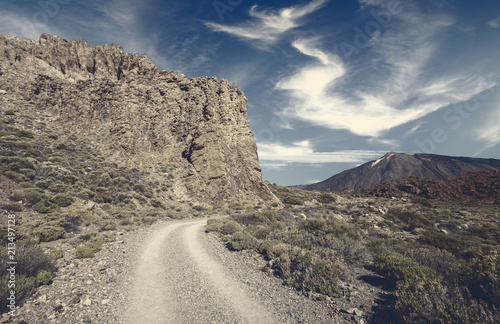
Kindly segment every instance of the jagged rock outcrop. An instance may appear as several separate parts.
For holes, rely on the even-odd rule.
[[[204,203],[221,204],[239,202],[278,201],[262,181],[255,142],[247,120],[246,97],[236,84],[230,84],[224,78],[220,82],[214,77],[198,77],[190,80],[180,73],[158,69],[149,58],[143,55],[125,53],[121,46],[115,45],[92,46],[84,40],[67,41],[58,37],[43,34],[38,42],[0,33],[0,102],[2,111],[13,110],[61,126],[66,131],[98,141],[100,149],[107,159],[121,165],[154,169],[162,164],[175,164],[175,193],[178,199],[191,200]]]
[[[333,191],[348,189],[361,189],[376,185],[385,181],[397,179],[405,177],[412,177],[443,180],[448,180],[456,178],[468,172],[474,172],[500,169],[500,160],[494,159],[486,159],[463,157],[457,157],[429,154],[406,154],[390,152],[377,160],[368,162],[358,167],[344,171],[325,180],[324,181],[301,187],[306,190]]]

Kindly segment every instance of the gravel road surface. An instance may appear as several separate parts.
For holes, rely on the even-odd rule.
[[[259,270],[263,261],[253,256],[227,251],[214,237],[210,237],[203,231],[207,220],[177,221],[155,225],[147,237],[136,250],[135,255],[136,264],[130,263],[133,267],[130,272],[131,276],[123,288],[129,291],[128,297],[121,312],[120,322],[125,323],[264,323],[338,323],[342,322],[324,304],[312,301],[281,285],[279,280]],[[252,258],[252,260],[241,260],[241,258]]]

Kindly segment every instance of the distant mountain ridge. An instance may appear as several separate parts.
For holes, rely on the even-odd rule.
[[[500,170],[500,160],[496,159],[488,159],[464,157],[458,157],[429,154],[414,154],[390,152],[379,159],[364,164],[355,168],[344,171],[325,180],[314,184],[301,187],[306,190],[329,191],[336,191],[346,189],[351,189],[355,190],[367,188],[381,183],[385,181],[408,177],[412,177],[441,180],[451,180],[469,172]]]

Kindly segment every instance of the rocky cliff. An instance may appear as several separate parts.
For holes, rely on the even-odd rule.
[[[127,54],[120,45],[92,46],[84,40],[67,41],[56,36],[42,35],[38,42],[0,33],[0,104],[2,111],[13,111],[61,128],[65,131],[80,136],[90,138],[97,142],[100,150],[107,160],[125,166],[155,170],[160,165],[175,165],[174,180],[174,192],[177,199],[213,204],[223,204],[239,202],[278,201],[262,181],[255,142],[247,120],[246,97],[236,84],[230,84],[224,78],[220,82],[214,77],[202,77],[189,80],[183,74],[158,69],[146,55]]]
[[[385,181],[408,177],[444,180],[448,180],[456,178],[468,172],[474,172],[500,169],[500,160],[463,157],[457,157],[428,154],[405,154],[390,152],[377,160],[368,162],[358,167],[342,172],[323,181],[315,184],[302,187],[307,190],[332,191],[347,189],[361,189],[376,185]]]

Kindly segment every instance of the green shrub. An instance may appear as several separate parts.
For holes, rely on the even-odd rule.
[[[351,264],[359,264],[361,265],[366,264],[372,261],[372,256],[368,251],[365,245],[359,240],[357,240],[349,236],[343,236],[342,238],[338,239],[332,244],[332,248],[336,251],[338,255],[343,256],[344,260]]]
[[[500,316],[500,312],[497,307],[480,300],[473,299],[467,288],[461,287],[450,288],[442,284],[439,280],[432,276],[427,276],[411,277],[403,281],[398,282],[398,288],[397,293],[398,299],[395,306],[395,313],[399,320],[404,323],[445,323],[452,324],[461,323],[465,324],[482,323],[498,323]]]
[[[11,212],[21,212],[22,210],[22,205],[18,203],[6,203],[1,205],[1,208]]]
[[[245,232],[236,232],[236,233],[232,235],[229,244],[229,248],[235,251],[239,251],[249,249],[255,249],[259,246],[259,241],[254,237],[250,234]]]
[[[108,231],[115,230],[116,228],[116,224],[112,222],[105,222],[99,226],[99,230],[100,232],[104,231]]]
[[[254,224],[260,224],[270,219],[267,214],[260,212],[254,212],[252,213],[245,213],[237,215],[233,215],[232,218],[236,220],[239,223],[246,226]]]
[[[500,307],[500,255],[493,255],[495,254],[486,256],[474,258],[468,264],[466,276],[467,281],[469,284],[469,289],[475,297],[486,301],[493,304],[498,307]]]
[[[61,227],[65,229],[64,230],[68,232],[73,231],[77,231],[79,226],[82,222],[84,218],[89,216],[89,214],[85,212],[83,213],[77,213],[69,212],[71,213],[66,213],[62,215],[56,214],[54,215],[56,218],[54,223]]]
[[[390,208],[384,216],[389,219],[395,223],[404,227],[404,229],[410,231],[416,228],[421,227],[427,226],[431,224],[425,216],[414,210],[409,210],[397,207],[395,208]]]
[[[17,202],[23,200],[23,195],[22,191],[16,191],[8,198],[12,201]]]
[[[394,284],[402,280],[407,280],[419,277],[437,279],[438,277],[435,271],[426,267],[418,265],[418,263],[413,259],[396,254],[389,254],[387,255],[378,256],[375,261],[375,266],[378,271]]]
[[[194,205],[192,208],[197,211],[200,212],[201,212],[206,210],[206,208],[200,205]]]
[[[80,245],[75,249],[75,256],[80,259],[85,258],[93,258],[98,251],[100,251],[102,244],[102,242],[96,241],[92,242],[87,242]]]
[[[475,323],[500,323],[500,310],[495,306],[480,300],[476,300],[472,298],[469,292],[466,288],[456,288],[448,291],[447,300],[443,305],[436,305],[440,310],[438,322],[441,323],[453,324],[458,323],[470,324]]]
[[[57,143],[54,147],[56,148],[54,149],[60,150],[64,150],[68,147],[67,146],[64,142],[61,142]]]
[[[84,188],[76,194],[77,197],[83,200],[88,200],[94,197],[95,195],[96,194],[92,191],[88,189]]]
[[[332,253],[323,254],[314,253],[296,246],[282,243],[272,244],[265,243],[260,247],[265,250],[269,257],[274,261],[273,267],[278,275],[288,284],[300,291],[310,291],[327,295],[333,297],[339,297],[340,291],[340,280],[350,280],[350,272],[344,264]]]
[[[244,210],[245,208],[245,206],[241,204],[237,203],[233,204],[228,207],[233,210]]]
[[[44,213],[48,213],[51,209],[51,205],[48,203],[44,201],[39,201],[33,206],[33,210],[37,211],[36,212],[44,214]]]
[[[50,184],[47,189],[52,192],[58,193],[62,193],[66,191],[67,191],[68,186],[65,184],[61,182],[56,182],[51,184]]]
[[[36,286],[47,285],[49,285],[52,281],[52,274],[50,271],[44,270],[40,270],[42,271],[39,271],[36,277]]]
[[[309,218],[304,221],[302,225],[305,230],[309,232],[318,232],[323,230],[326,225],[326,220],[321,218]]]
[[[420,248],[418,249],[414,249],[409,252],[409,256],[415,260],[421,265],[429,268],[435,270],[437,274],[442,276],[447,282],[454,283],[458,282],[462,269],[461,270],[462,265],[459,259],[458,259],[451,253],[449,251],[432,248]]]
[[[58,164],[64,166],[69,166],[68,162],[67,161],[64,157],[60,156],[53,156],[49,158],[49,161],[55,164]]]
[[[440,278],[432,270],[420,268],[407,275],[404,280],[397,281],[397,293],[398,299],[395,306],[395,314],[402,322],[407,323],[426,322],[435,323],[440,316],[440,311],[437,305],[443,305],[447,298],[447,288],[441,284]]]
[[[36,289],[36,277],[27,277],[24,275],[15,275],[16,286],[15,305],[21,305],[23,301],[33,294]],[[0,312],[5,312],[9,310],[7,307],[7,302],[2,302],[7,300],[10,296],[10,288],[8,288],[9,282],[9,275],[5,275],[0,278],[0,297],[2,301],[0,304]]]
[[[430,201],[422,197],[416,197],[412,199],[412,202],[416,204],[419,204],[425,207],[431,208],[433,207]]]
[[[39,190],[40,189],[36,189],[32,188],[34,189],[26,189],[22,191],[22,199],[25,204],[30,207],[45,199],[44,193]]]
[[[282,203],[286,204],[287,205],[303,205],[304,203],[304,201],[300,198],[291,196],[287,196],[287,197],[282,198]]]
[[[64,251],[59,249],[57,250],[52,250],[51,249],[50,254],[55,260],[60,259],[64,257]]]
[[[35,186],[42,189],[47,189],[52,182],[50,179],[43,179],[35,182]]]
[[[16,268],[16,305],[21,305],[21,303],[33,293],[40,283],[45,283],[51,274],[55,269],[53,259],[42,251],[40,247],[36,245],[25,245],[19,244],[16,250],[16,259],[17,263]],[[5,302],[10,295],[10,289],[8,285],[9,276],[6,270],[7,266],[0,269],[0,299]],[[8,255],[0,255],[0,263],[6,265],[8,260]],[[0,305],[0,312],[6,311],[7,303],[2,302]],[[39,281],[36,280],[39,274]]]
[[[17,173],[19,172],[8,170],[3,173],[6,177],[16,182],[20,182],[24,180],[25,179],[22,174]]]
[[[372,199],[369,199],[367,202],[368,205],[372,206],[376,204],[376,201]]]
[[[133,223],[133,219],[122,219],[119,223],[119,225],[125,226],[130,225]]]
[[[15,156],[10,156],[8,157],[0,157],[0,161],[2,165],[2,167],[6,169],[4,170],[18,171],[21,169],[35,169],[35,165],[31,162],[28,159]]]
[[[318,199],[319,202],[322,203],[326,204],[335,203],[336,201],[336,197],[331,194],[327,193],[322,193]]]
[[[24,130],[17,130],[15,135],[18,137],[27,138],[34,138],[34,134],[32,132]]]
[[[420,241],[425,244],[429,245],[436,248],[447,250],[456,255],[460,255],[466,251],[469,245],[465,240],[460,240],[454,237],[449,234],[445,234],[434,229],[430,229],[424,231],[420,236]]]
[[[151,199],[150,203],[152,207],[157,208],[165,209],[165,207],[162,202],[156,199]]]
[[[141,222],[146,225],[150,225],[157,221],[159,219],[155,217],[146,216],[141,218]]]
[[[237,232],[242,230],[242,226],[238,223],[235,221],[231,219],[211,219],[207,221],[207,225],[206,232],[216,232],[222,235],[231,235]]]
[[[32,188],[34,187],[32,183],[30,182],[21,182],[20,181],[19,186],[26,189],[28,188]]]
[[[58,206],[62,207],[66,207],[71,205],[74,201],[73,197],[67,194],[62,193],[58,193],[60,194],[57,194],[51,198],[51,202]]]
[[[33,180],[35,178],[36,172],[34,170],[26,168],[22,168],[21,170],[20,168],[18,172],[24,176],[26,178],[30,180]]]
[[[395,306],[395,313],[399,320],[405,323],[477,323],[496,315],[485,309],[484,305],[471,299],[467,289],[451,289],[443,284],[442,278],[434,270],[424,266],[420,266],[415,260],[398,255],[391,254],[379,257],[376,261],[376,268],[384,274],[391,282],[396,283],[398,299]]]
[[[61,227],[57,226],[49,225],[43,225],[33,230],[33,235],[38,237],[41,242],[47,242],[56,240],[64,237],[66,233],[65,229]]]
[[[109,210],[109,214],[114,218],[120,219],[137,217],[138,216],[138,212],[123,208],[111,208],[113,209]]]

